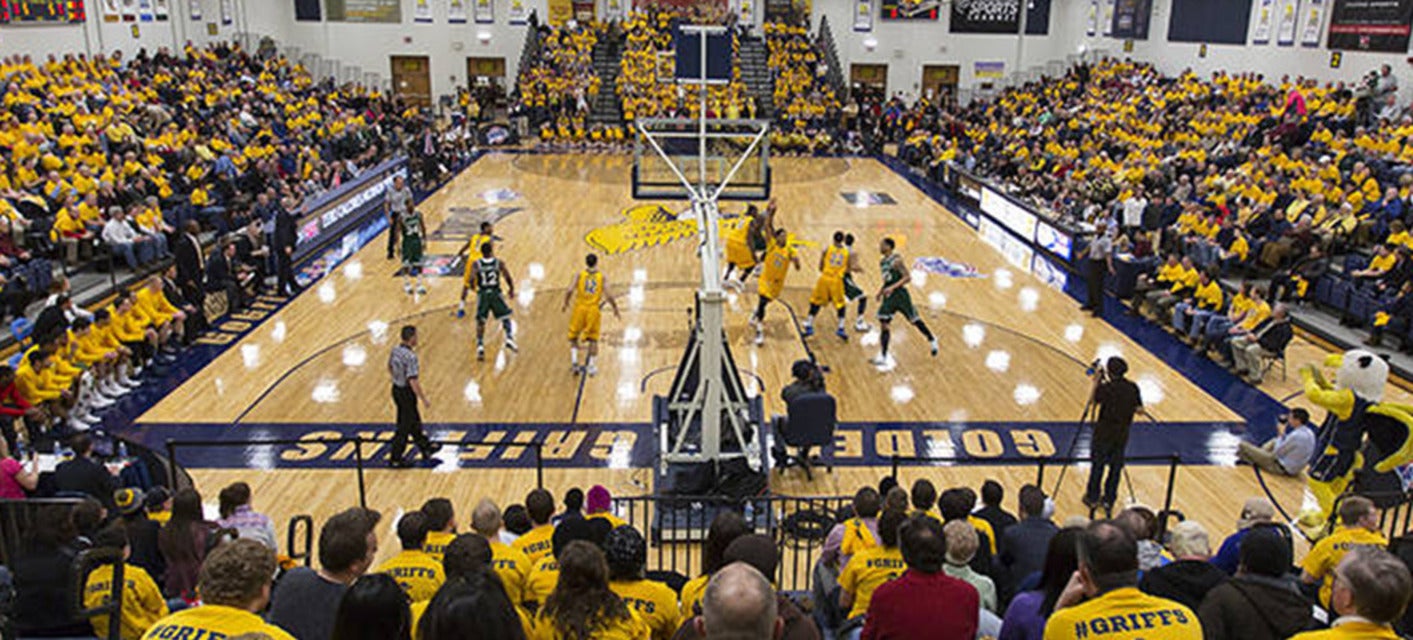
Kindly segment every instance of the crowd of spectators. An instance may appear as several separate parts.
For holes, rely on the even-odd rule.
[[[1007,512],[1002,485],[989,480],[978,495],[966,486],[938,490],[923,478],[906,490],[889,476],[876,487],[862,487],[829,532],[812,572],[813,594],[806,602],[771,585],[781,566],[781,546],[735,510],[720,511],[708,527],[695,577],[648,571],[649,545],[642,532],[614,514],[612,497],[602,486],[567,491],[561,508],[543,488],[504,509],[484,498],[473,506],[463,534],[452,501],[435,497],[391,522],[399,551],[379,564],[381,514],[364,508],[350,508],[324,521],[317,536],[317,568],[299,566],[279,554],[271,520],[253,509],[250,486],[237,482],[220,491],[220,519],[207,521],[197,492],[93,487],[107,498],[90,497],[75,507],[42,507],[11,567],[17,599],[15,622],[25,634],[105,632],[108,618],[74,619],[68,606],[74,560],[82,550],[105,546],[120,550],[124,568],[120,621],[124,639],[179,637],[172,633],[236,635],[249,632],[302,640],[513,638],[745,638],[803,640],[824,638],[1034,639],[1105,636],[1237,639],[1395,637],[1413,589],[1407,566],[1387,549],[1378,509],[1366,498],[1350,494],[1337,507],[1338,521],[1297,563],[1290,528],[1273,522],[1274,508],[1262,498],[1246,501],[1234,532],[1214,549],[1206,527],[1188,519],[1164,532],[1152,510],[1132,505],[1109,520],[1092,521],[1077,515],[1057,525],[1052,504],[1037,486],[1019,490],[1016,515]],[[113,567],[105,564],[82,580],[84,601],[93,607],[111,595]]]
[[[729,25],[731,17],[719,12],[704,16],[700,7],[675,8],[654,6],[629,14],[622,26],[625,40],[617,86],[622,105],[624,121],[630,124],[638,118],[696,118],[701,110],[700,100],[695,87],[660,81],[664,77],[670,77],[673,69],[674,29],[680,24],[710,24]],[[740,35],[734,28],[730,33],[732,44],[732,77],[727,84],[709,86],[707,98],[707,116],[713,118],[753,118],[757,107],[742,81],[739,60]]]
[[[833,151],[834,136],[839,117],[839,101],[826,78],[827,70],[819,46],[810,35],[806,27],[783,22],[767,22],[763,27],[768,53],[768,66],[772,75],[774,91],[773,102],[776,112],[775,125],[771,134],[772,151],[807,154]]]
[[[518,82],[519,105],[518,112],[523,112],[543,140],[584,141],[588,136],[591,102],[599,92],[601,83],[593,64],[593,50],[601,36],[601,26],[575,22],[561,27],[540,26],[539,31],[540,48],[534,58],[522,66]]]

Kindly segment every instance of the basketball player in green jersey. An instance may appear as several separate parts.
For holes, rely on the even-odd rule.
[[[846,301],[851,302],[858,301],[856,322],[854,326],[855,331],[862,333],[870,331],[872,326],[864,319],[868,302],[868,297],[865,291],[854,282],[853,274],[863,272],[858,263],[858,253],[851,250],[856,240],[852,233],[846,233],[844,243],[849,251],[849,265],[844,277],[844,289]]]
[[[504,262],[495,256],[493,242],[483,242],[480,248],[481,257],[467,267],[474,270],[471,282],[477,293],[477,308],[476,312],[477,332],[477,360],[484,360],[484,336],[486,320],[491,314],[502,323],[506,338],[505,347],[512,351],[518,351],[513,332],[512,312],[501,289],[501,281],[504,280],[506,288],[505,294],[514,297],[514,283],[509,271]]]
[[[890,325],[893,315],[901,314],[921,332],[930,342],[931,354],[935,357],[939,350],[938,342],[927,326],[918,315],[907,287],[911,280],[911,274],[904,264],[902,257],[895,252],[896,244],[892,238],[885,237],[880,244],[880,251],[883,257],[880,264],[883,284],[877,296],[880,301],[880,307],[877,313],[881,330],[880,342],[881,346],[881,353],[870,361],[877,366],[887,366],[891,334]]]
[[[413,279],[416,278],[416,293],[422,295],[427,293],[422,266],[424,254],[424,225],[422,215],[413,207],[401,213],[398,219],[401,238],[401,250],[404,278],[404,291],[409,294],[413,293]]]

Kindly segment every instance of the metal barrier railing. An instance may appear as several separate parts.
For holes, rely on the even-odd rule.
[[[37,498],[20,500],[0,500],[0,564],[10,565],[20,551],[25,539],[25,535],[39,512],[48,509],[61,509],[70,510],[84,500],[77,498]]]
[[[81,552],[74,561],[71,578],[73,599],[70,604],[77,619],[89,619],[104,615],[108,616],[106,633],[101,636],[107,640],[121,640],[121,623],[122,601],[125,583],[125,560],[121,549],[113,548],[95,548]],[[113,567],[109,593],[95,607],[86,607],[84,603],[88,577],[91,572],[105,564]]]
[[[312,546],[314,522],[311,516],[302,514],[291,517],[287,529],[287,555],[293,561],[298,562],[302,561],[307,568],[312,564]],[[302,532],[302,536],[298,535]]]
[[[368,461],[363,449],[365,445],[384,445],[391,441],[391,436],[370,438],[358,436],[346,436],[335,438],[305,438],[259,439],[236,441],[196,440],[167,440],[165,444],[168,457],[171,462],[169,469],[170,479],[175,484],[176,469],[180,466],[177,461],[178,448],[247,447],[307,445],[312,444],[334,445],[353,444],[353,453],[360,507],[367,508],[367,494],[365,478],[365,469]],[[431,439],[432,444],[454,447],[509,447],[528,448],[533,450],[536,476],[536,488],[544,488],[543,442],[527,442],[439,440]]]

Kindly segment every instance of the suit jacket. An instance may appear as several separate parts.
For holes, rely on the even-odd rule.
[[[297,239],[295,227],[296,222],[293,214],[280,209],[274,217],[274,226],[272,242],[273,248],[278,255],[282,255],[285,248],[294,249]]]
[[[1027,517],[1008,527],[1002,537],[1004,542],[1001,554],[1001,563],[1007,567],[1009,576],[1014,585],[1019,585],[1030,575],[1043,569],[1050,539],[1060,530],[1051,520],[1037,517]]]
[[[204,279],[204,269],[199,241],[193,236],[184,233],[179,235],[173,248],[174,261],[177,271],[177,278],[178,284],[184,287],[199,287]]]
[[[1293,337],[1293,329],[1290,320],[1277,322],[1272,318],[1268,318],[1256,327],[1254,332],[1261,347],[1270,353],[1282,353]]]
[[[206,271],[206,290],[211,291],[224,291],[234,282],[231,267],[226,257],[219,251],[213,253],[207,262]]]

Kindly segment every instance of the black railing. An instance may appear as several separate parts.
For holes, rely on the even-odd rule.
[[[311,516],[302,514],[291,517],[287,529],[287,555],[294,562],[302,562],[307,567],[311,566],[312,558],[312,545],[314,522]]]
[[[167,440],[165,444],[168,458],[172,463],[169,469],[170,479],[174,484],[176,471],[180,466],[177,462],[177,452],[179,448],[246,447],[307,445],[312,444],[333,445],[354,444],[353,453],[360,507],[367,508],[367,498],[365,471],[368,461],[363,448],[369,444],[380,446],[390,442],[391,436],[385,437],[367,438],[359,436],[345,436],[336,438],[309,438],[257,439],[238,441],[196,440]],[[468,441],[431,439],[432,444],[450,447],[509,447],[528,448],[533,450],[536,475],[536,488],[544,488],[544,472],[542,450],[543,442]]]

